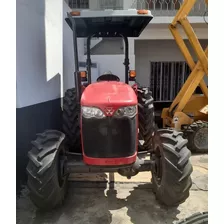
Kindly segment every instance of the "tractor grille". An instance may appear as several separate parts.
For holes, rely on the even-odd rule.
[[[134,155],[136,148],[136,140],[137,126],[136,117],[131,119],[127,118],[120,118],[120,119],[112,117],[107,117],[102,119],[88,119],[82,118],[82,133],[84,152],[86,156],[94,158],[119,158],[126,157]]]

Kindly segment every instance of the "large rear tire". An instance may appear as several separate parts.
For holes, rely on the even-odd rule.
[[[68,175],[63,172],[63,161],[67,158],[64,156],[65,150],[64,145],[64,141],[65,135],[59,131],[51,130],[47,130],[41,134],[37,134],[37,139],[34,141],[32,141],[32,149],[28,152],[28,156],[29,160],[27,168],[28,180],[27,184],[30,191],[30,197],[32,201],[36,206],[42,210],[50,210],[63,203],[64,198],[66,194],[67,188],[67,181]]]
[[[148,151],[150,148],[151,150],[151,144],[152,136],[155,130],[154,108],[153,103],[153,99],[152,94],[148,87],[138,87],[137,91],[138,95],[138,108],[139,128],[139,138],[143,140],[144,142],[140,149]]]
[[[208,212],[202,212],[204,213],[197,212],[199,213],[196,213],[182,220],[176,222],[173,224],[208,224]]]
[[[155,194],[157,199],[163,204],[170,206],[175,206],[180,204],[184,202],[189,196],[189,191],[192,185],[192,181],[190,176],[193,170],[191,164],[189,160],[191,153],[187,147],[187,140],[182,138],[183,133],[170,129],[160,129],[155,135],[153,139],[153,147],[152,160],[154,160],[155,164],[152,171],[152,178],[153,190]]]
[[[66,144],[69,150],[70,151],[74,152],[81,153],[81,146],[80,127],[80,107],[78,102],[76,98],[76,95],[75,88],[71,88],[73,89],[68,89],[65,93],[64,99],[63,102],[63,132],[65,133],[66,137]]]
[[[208,151],[208,122],[206,121],[199,121],[201,120],[197,121],[188,126],[185,126],[183,131],[184,133],[184,137],[188,139],[188,147],[192,152],[197,153],[207,153]]]

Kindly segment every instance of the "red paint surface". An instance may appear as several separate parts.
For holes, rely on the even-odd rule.
[[[137,105],[137,97],[135,92],[132,87],[126,84],[121,82],[111,81],[104,81],[100,82],[94,83],[85,88],[81,98],[81,105],[84,106],[94,106],[99,108],[103,111],[105,112],[105,111],[109,106],[109,108],[113,107],[113,113],[109,116],[113,116],[114,112],[120,107],[126,106]]]
[[[93,158],[85,156],[84,152],[83,155],[84,163],[88,164],[86,165],[91,165],[108,166],[114,166],[130,164],[134,163],[136,160],[137,152],[132,156],[121,158]]]

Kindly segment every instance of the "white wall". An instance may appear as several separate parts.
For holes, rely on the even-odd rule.
[[[72,32],[71,30],[65,21],[66,14],[71,10],[64,1],[58,0],[17,0],[17,35],[16,39],[17,43],[17,72],[16,76],[17,92],[17,108],[28,106],[39,103],[44,102],[62,97],[65,91],[69,88],[74,87],[74,58]],[[79,39],[78,41],[79,61],[83,61],[84,49],[84,39]]]
[[[154,14],[154,17],[151,22],[151,24],[169,24],[173,21],[174,17],[175,16],[155,16]],[[197,24],[199,23],[204,24],[205,22],[203,16],[204,11],[203,10],[200,16],[188,16],[188,19],[191,24]],[[205,20],[208,21],[208,17],[206,16],[205,15]],[[160,11],[157,11],[157,13],[160,13]]]
[[[16,21],[17,25],[16,48],[17,64],[16,68],[17,96],[17,108],[32,105],[61,97],[61,87],[63,81],[61,77],[62,73],[62,25],[61,21],[62,15],[62,0],[17,0],[17,16]]]
[[[142,33],[139,38],[135,38],[138,39],[143,39],[141,40],[148,39],[156,39],[154,40],[163,39],[172,39],[173,41],[173,37],[168,27],[168,24],[154,24],[150,23]],[[196,35],[197,35],[198,39],[208,39],[208,25],[204,23],[202,24],[191,24]],[[178,29],[183,39],[188,39],[186,35],[181,26],[178,26]]]
[[[135,47],[135,52],[136,60],[135,58],[137,79],[140,84],[145,85],[149,85],[149,75],[150,71],[149,62],[152,61],[185,61],[185,60],[182,54],[175,41],[173,40],[136,40]],[[204,50],[207,45],[207,40],[201,40],[201,43]],[[193,54],[193,49],[189,48],[190,51],[195,60],[196,60],[195,54]],[[186,46],[190,46],[188,42]]]

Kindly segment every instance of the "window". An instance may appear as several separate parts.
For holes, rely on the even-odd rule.
[[[119,0],[99,0],[100,5],[100,9],[102,10],[107,9],[112,9],[114,10],[123,9],[123,1]]]
[[[89,7],[89,0],[69,0],[68,3],[69,7],[73,9],[88,9]]]
[[[191,71],[189,67],[186,62],[150,62],[150,88],[155,102],[169,102],[173,101],[173,100],[181,88],[188,77],[190,75]]]

